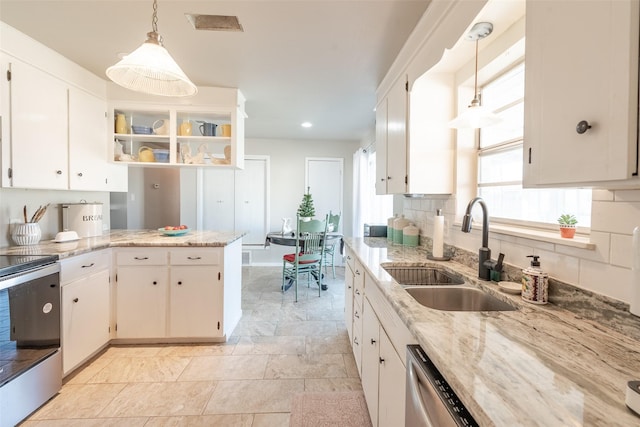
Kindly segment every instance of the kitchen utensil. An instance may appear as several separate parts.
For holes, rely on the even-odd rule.
[[[146,146],[142,146],[141,148],[140,146],[138,153],[138,157],[140,162],[155,162],[155,158],[154,153],[152,148]]]
[[[27,209],[26,204],[23,209],[23,215],[25,224],[26,223],[28,222],[27,219]]]
[[[229,124],[223,124],[218,126],[218,131],[215,135],[225,137],[230,137],[231,135],[231,125]]]
[[[155,135],[168,135],[169,131],[169,123],[167,120],[159,119],[154,122],[152,126]]]
[[[213,123],[211,123],[203,122],[199,127],[199,128],[201,135],[206,136],[214,136],[216,133],[216,129],[217,125]]]
[[[132,127],[134,135],[135,134],[151,134],[153,133],[153,129],[150,127],[145,126],[133,125]]]
[[[186,120],[184,120],[182,124],[180,126],[180,133],[179,131],[180,136],[191,136],[192,134],[192,125],[190,121]]]

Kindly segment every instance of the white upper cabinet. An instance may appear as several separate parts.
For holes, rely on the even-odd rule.
[[[600,186],[615,186],[620,183],[640,185],[637,179],[638,144],[637,137],[638,103],[639,5],[637,0],[597,0],[585,2],[565,1],[526,1],[526,62],[524,160],[524,185],[529,187],[540,186],[573,186],[581,184]]]
[[[407,86],[406,79],[399,78],[386,95],[378,103],[376,110],[376,194],[402,194],[407,192],[407,131]]]
[[[7,82],[10,89],[9,110],[11,114],[5,114],[7,108],[3,112],[3,153],[10,152],[10,157],[6,159],[3,155],[3,181],[11,184],[3,186],[23,188],[68,189],[68,159],[67,140],[68,112],[67,108],[68,96],[66,84],[47,73],[14,58],[3,56],[3,72],[11,71],[7,76]]]

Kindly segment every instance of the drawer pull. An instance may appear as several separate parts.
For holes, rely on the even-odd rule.
[[[79,301],[79,297],[78,299],[77,297],[73,299],[73,302],[76,303]]]
[[[355,294],[360,295],[361,295],[360,291],[357,289],[354,290]]]
[[[357,312],[358,311],[354,312],[354,317],[359,319],[360,317],[359,313]]]
[[[95,264],[96,263],[92,263],[88,265],[82,265],[82,268],[89,268],[94,266]]]
[[[376,341],[377,340],[371,339],[371,344],[374,345],[375,345]]]
[[[136,260],[147,260],[150,258],[146,257],[137,257],[137,256],[133,258]]]
[[[356,270],[355,274],[357,275],[361,275],[360,274],[359,270]]]
[[[191,260],[198,260],[203,259],[200,256],[194,257],[189,256],[188,259]]]
[[[353,341],[355,345],[359,345],[357,338],[358,337],[354,337]]]
[[[380,357],[379,358],[379,362],[380,364],[384,364],[385,360],[384,358]]]

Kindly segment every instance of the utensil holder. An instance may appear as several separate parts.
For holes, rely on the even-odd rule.
[[[12,234],[12,238],[16,245],[24,246],[29,245],[35,245],[40,241],[41,237],[41,231],[39,223],[27,223],[23,224],[15,224]]]

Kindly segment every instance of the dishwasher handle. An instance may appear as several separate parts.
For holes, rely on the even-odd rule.
[[[424,383],[428,381],[426,377],[416,365],[418,363],[413,356],[408,358],[407,375],[407,391],[408,407],[410,404],[412,414],[407,414],[406,425],[429,427],[435,427],[424,402],[424,398],[422,388],[425,387]]]

